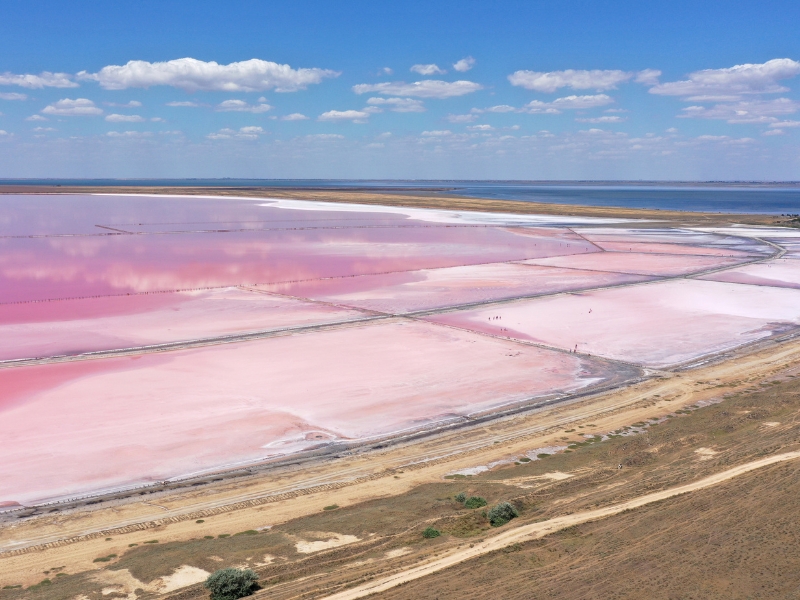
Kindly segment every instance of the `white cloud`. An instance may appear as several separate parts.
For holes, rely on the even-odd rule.
[[[14,74],[7,72],[0,74],[0,85],[13,85],[33,89],[40,89],[45,87],[68,88],[79,87],[78,84],[71,80],[71,75],[64,73],[59,73],[43,72],[39,75],[27,74]]]
[[[507,105],[498,105],[484,109],[485,112],[498,113],[503,113],[512,112],[516,110],[513,106]]]
[[[691,73],[688,79],[656,85],[650,89],[650,93],[662,95],[694,97],[694,101],[719,101],[723,98],[727,100],[737,100],[741,94],[768,93],[778,93],[788,90],[776,82],[800,74],[800,62],[789,59],[774,59],[761,64],[744,64],[722,69],[707,69]]]
[[[338,134],[311,134],[304,137],[307,139],[332,140],[335,139],[345,139],[345,136]]]
[[[300,113],[294,113],[281,117],[281,120],[287,121],[291,121],[308,120],[308,117]]]
[[[662,71],[655,69],[645,69],[637,73],[634,80],[638,83],[646,85],[657,85],[659,77],[662,75]]]
[[[133,100],[127,103],[123,104],[116,103],[112,102],[105,102],[104,105],[111,106],[121,108],[137,108],[142,106],[142,102]]]
[[[36,114],[30,116],[25,119],[27,121],[48,121],[48,119],[40,115]]]
[[[800,127],[800,121],[794,120],[790,120],[788,121],[780,121],[771,123],[768,127],[777,128],[789,128]]]
[[[116,138],[140,138],[151,137],[153,134],[150,132],[128,131],[121,132],[111,131],[106,134],[106,136]]]
[[[370,149],[377,148],[384,148],[386,144],[382,143],[371,143],[364,146],[367,148],[372,148]]]
[[[56,129],[51,127],[43,127],[39,126],[39,127],[32,128],[34,132],[47,132],[56,131]]]
[[[175,107],[196,107],[200,106],[198,103],[190,101],[173,101],[166,103],[166,106]]]
[[[474,122],[478,118],[476,114],[459,114],[461,115],[454,114],[450,114],[447,118],[448,121],[452,123],[467,123]]]
[[[262,127],[258,126],[244,126],[246,127],[241,127],[239,131],[246,134],[261,134],[266,133]]]
[[[588,118],[576,118],[575,122],[593,123],[597,124],[602,123],[617,123],[624,122],[626,118],[618,116],[600,116],[602,117]]]
[[[21,101],[27,99],[27,95],[19,93],[0,93],[0,99],[4,100],[15,101]]]
[[[495,128],[490,125],[486,124],[481,124],[477,125],[469,126],[466,128],[473,131],[488,131],[495,130],[493,129]]]
[[[366,121],[370,115],[370,113],[365,111],[349,110],[342,111],[332,110],[321,114],[318,118],[319,121],[343,121],[348,120],[357,123],[362,123]]]
[[[702,106],[690,106],[684,109],[680,117],[685,118],[697,118],[725,120],[729,123],[736,124],[761,123],[770,123],[778,121],[777,116],[792,114],[800,110],[800,102],[794,101],[787,98],[780,98],[772,100],[761,100],[741,102],[726,104],[718,104],[710,108]]]
[[[410,71],[418,73],[424,76],[437,75],[445,74],[447,72],[440,68],[435,64],[414,64],[410,69]]]
[[[429,131],[423,131],[420,135],[427,137],[442,137],[452,135],[452,132],[449,130],[433,130]]]
[[[389,67],[385,67],[381,69],[380,75],[392,75],[394,70]]]
[[[234,99],[226,100],[216,106],[214,110],[221,112],[239,112],[262,113],[266,112],[272,109],[272,106],[263,103],[256,105],[251,105],[242,100]]]
[[[99,115],[103,113],[102,109],[96,107],[93,101],[83,98],[76,99],[62,99],[52,104],[45,107],[41,112],[48,115],[69,116],[90,116]]]
[[[468,71],[473,68],[476,61],[471,55],[460,60],[453,64],[454,69],[459,72],[464,72]]]
[[[208,134],[205,138],[213,140],[231,139],[248,140],[253,140],[257,139],[259,135],[267,133],[261,126],[245,126],[237,130],[226,128],[222,129],[217,132]]]
[[[383,106],[394,112],[425,112],[425,108],[422,101],[409,98],[384,98],[375,97],[367,99],[367,104],[373,106]]]
[[[0,130],[0,136],[5,136],[9,135],[7,131],[3,130]]]
[[[563,87],[570,87],[574,89],[594,89],[598,91],[615,89],[618,84],[628,81],[633,77],[633,73],[616,70],[570,70],[547,72],[540,72],[521,70],[509,75],[508,79],[512,85],[539,92],[552,93]]]
[[[182,58],[164,62],[130,61],[124,65],[111,65],[104,67],[97,73],[80,72],[77,78],[97,81],[103,88],[117,90],[132,88],[146,88],[159,85],[176,87],[191,92],[204,90],[211,91],[246,92],[274,89],[279,92],[290,92],[305,89],[308,85],[320,83],[324,78],[337,77],[339,73],[331,70],[312,68],[294,69],[287,65],[256,59],[222,65],[213,61],[207,62],[191,58]]]
[[[678,129],[674,127],[672,127],[665,130],[668,134],[669,133],[673,134],[678,133]]]
[[[166,122],[165,119],[164,119],[160,117],[154,117],[150,118],[151,123],[152,122]]]
[[[127,115],[115,114],[111,114],[107,116],[106,115],[105,120],[111,122],[142,122],[146,120],[138,115]]]
[[[772,136],[783,135],[786,133],[781,129],[771,129],[762,133],[763,136]]]
[[[447,82],[439,80],[425,80],[412,83],[398,82],[371,84],[360,84],[353,86],[353,90],[356,94],[371,93],[394,96],[409,96],[440,99],[460,96],[475,92],[484,88],[480,84],[468,81]]]
[[[530,102],[523,107],[521,111],[533,114],[560,114],[561,110],[576,110],[592,108],[609,104],[613,102],[612,98],[604,94],[598,94],[596,95],[587,95],[581,96],[573,95],[556,99],[549,103],[536,100]]]

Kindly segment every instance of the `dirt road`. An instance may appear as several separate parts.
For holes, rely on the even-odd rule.
[[[599,509],[565,516],[538,523],[534,523],[511,529],[467,548],[458,549],[444,556],[393,575],[329,596],[324,600],[352,600],[381,592],[408,582],[442,570],[460,563],[514,544],[536,539],[571,526],[611,516],[655,502],[712,486],[757,469],[770,465],[800,458],[800,452],[790,452],[753,461],[685,485],[641,496],[625,502]]]

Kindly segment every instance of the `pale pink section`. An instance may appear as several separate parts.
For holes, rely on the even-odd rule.
[[[668,255],[626,252],[603,252],[591,254],[528,260],[523,264],[541,265],[614,272],[659,276],[667,276],[684,275],[719,267],[740,263],[743,259],[684,255]]]
[[[0,500],[22,502],[174,476],[293,451],[330,437],[362,438],[418,426],[434,420],[559,391],[575,390],[596,380],[597,374],[584,371],[585,362],[578,357],[419,322],[393,322],[154,355],[89,362],[51,365],[0,370],[0,389],[29,387],[31,392],[1,412],[0,425],[5,457],[0,462]]]
[[[781,259],[767,262],[744,266],[704,276],[700,279],[725,282],[800,289],[800,260],[788,259]]]
[[[628,242],[613,242],[595,241],[594,243],[605,251],[669,254],[684,255],[682,254],[733,257],[747,257],[752,256],[750,253],[729,248],[699,246],[695,245],[672,243],[642,243],[634,241]]]
[[[649,278],[642,276],[504,263],[415,271],[411,273],[360,276],[264,286],[268,290],[300,297],[311,298],[368,309],[392,313],[401,313],[530,295],[552,293],[642,281]]]
[[[0,305],[0,360],[41,357],[141,346],[256,331],[351,320],[363,316],[361,312],[233,288],[206,291],[141,295]]]
[[[684,362],[703,355],[733,347],[768,336],[774,331],[800,324],[800,291],[693,280],[681,280],[510,303],[506,305],[426,317],[430,320],[487,333],[541,343],[565,349],[577,348],[579,352],[653,366],[664,366]]]

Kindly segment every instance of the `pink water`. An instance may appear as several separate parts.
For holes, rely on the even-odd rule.
[[[649,365],[664,366],[763,337],[799,322],[795,269],[787,263],[747,267],[736,264],[775,252],[766,244],[717,232],[665,229],[638,230],[630,224],[570,217],[498,214],[230,198],[90,196],[0,196],[0,361],[127,348],[134,356],[21,366],[0,363],[0,502],[32,502],[188,475],[291,453],[334,440],[362,440],[555,393],[569,393],[623,372],[606,361],[566,352],[578,344],[580,352]],[[147,346],[190,341],[214,345],[148,354]],[[731,266],[710,281],[656,281]],[[279,336],[243,342],[219,343],[249,332],[273,332]],[[396,315],[427,310],[428,323]],[[556,347],[541,349],[520,341]]]

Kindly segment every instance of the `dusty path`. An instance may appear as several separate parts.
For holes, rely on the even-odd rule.
[[[511,529],[468,548],[458,549],[442,557],[393,575],[326,597],[326,600],[352,600],[374,594],[442,570],[460,563],[514,544],[539,538],[567,527],[611,516],[658,501],[712,486],[757,469],[774,464],[800,458],[800,450],[768,457],[747,463],[691,483],[662,491],[644,495],[625,502],[599,509],[582,512]]]

